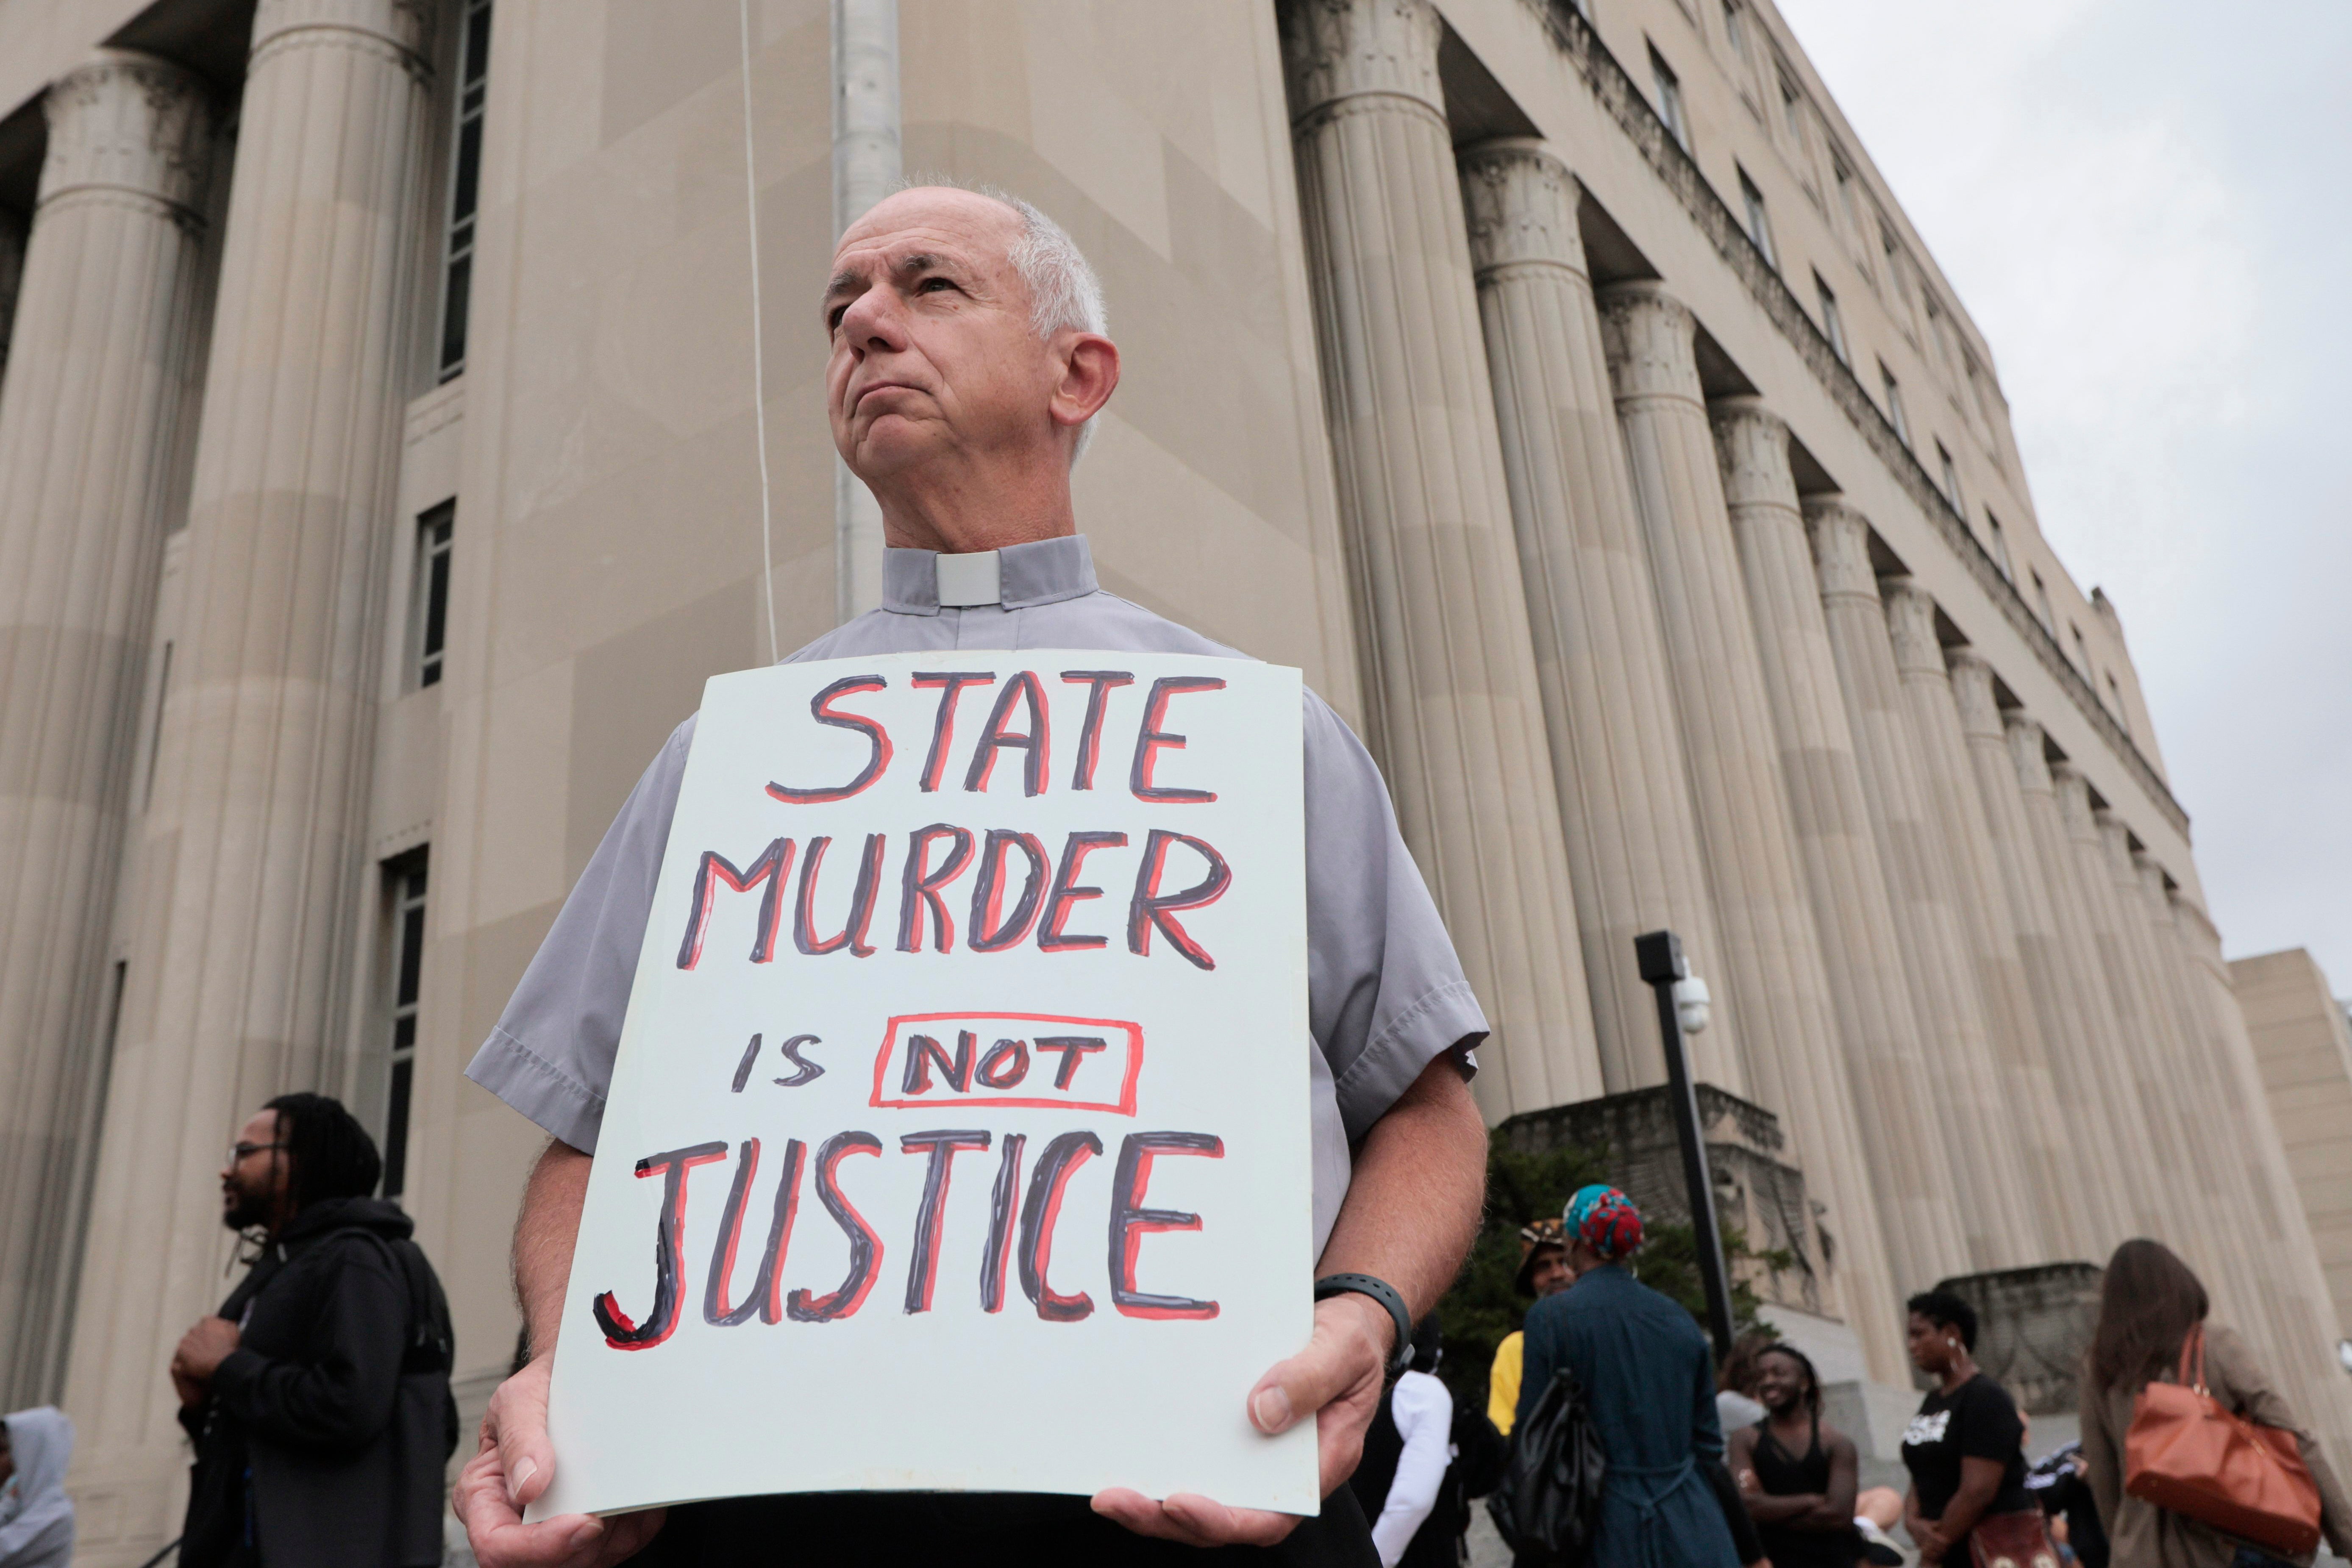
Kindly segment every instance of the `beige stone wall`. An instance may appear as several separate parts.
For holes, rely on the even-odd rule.
[[[2336,1331],[2352,1338],[2352,1026],[2311,953],[2300,948],[2231,961],[2229,967],[2232,989],[2252,1037],[2261,1077],[2331,1293]]]

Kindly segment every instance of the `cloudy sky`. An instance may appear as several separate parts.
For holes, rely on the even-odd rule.
[[[2352,994],[2352,6],[2342,0],[2272,0],[2247,9],[2153,0],[1781,0],[1780,7],[1992,347],[2044,531],[2081,584],[2103,585],[2122,614],[2175,793],[2190,815],[2199,866],[2231,957],[2304,945],[2316,955],[2338,994]]]

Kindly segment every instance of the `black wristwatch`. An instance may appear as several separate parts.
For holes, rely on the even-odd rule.
[[[1393,1378],[1410,1366],[1413,1356],[1413,1325],[1403,1298],[1392,1286],[1379,1278],[1360,1273],[1339,1273],[1316,1280],[1312,1298],[1317,1301],[1345,1293],[1359,1293],[1372,1299],[1390,1313],[1395,1327],[1395,1344],[1385,1368],[1386,1376]]]

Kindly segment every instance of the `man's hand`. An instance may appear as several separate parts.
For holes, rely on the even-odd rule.
[[[462,1468],[451,1500],[481,1568],[608,1568],[639,1552],[661,1528],[667,1513],[657,1510],[603,1519],[579,1514],[561,1515],[533,1523],[522,1522],[522,1509],[543,1493],[553,1477],[554,1458],[546,1433],[547,1398],[552,1354],[537,1357],[495,1390],[483,1420],[478,1453]]]
[[[1351,1475],[1362,1454],[1363,1437],[1383,1391],[1385,1364],[1394,1339],[1393,1321],[1381,1306],[1360,1294],[1347,1293],[1316,1303],[1313,1334],[1307,1348],[1267,1372],[1248,1396],[1247,1410],[1253,1425],[1269,1436],[1286,1431],[1311,1415],[1317,1422],[1320,1496],[1328,1497]],[[1130,1489],[1116,1488],[1093,1498],[1094,1510],[1139,1534],[1204,1547],[1230,1544],[1272,1546],[1286,1538],[1300,1522],[1300,1516],[1257,1510],[1231,1508],[1197,1494],[1176,1494],[1159,1503]]]
[[[180,1341],[171,1367],[175,1387],[183,1388],[183,1403],[189,1403],[185,1390],[190,1384],[197,1387],[199,1399],[223,1360],[238,1347],[240,1337],[238,1326],[226,1319],[212,1315],[199,1320]]]

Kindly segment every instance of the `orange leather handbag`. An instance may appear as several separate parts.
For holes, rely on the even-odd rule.
[[[2191,1330],[2182,1347],[2178,1384],[2150,1381],[2137,1396],[2125,1447],[2125,1489],[2129,1494],[2272,1551],[2292,1556],[2308,1556],[2319,1543],[2321,1510],[2317,1488],[2302,1459],[2294,1434],[2258,1425],[2231,1414],[2210,1396],[2204,1381],[2204,1341],[2201,1326]]]

